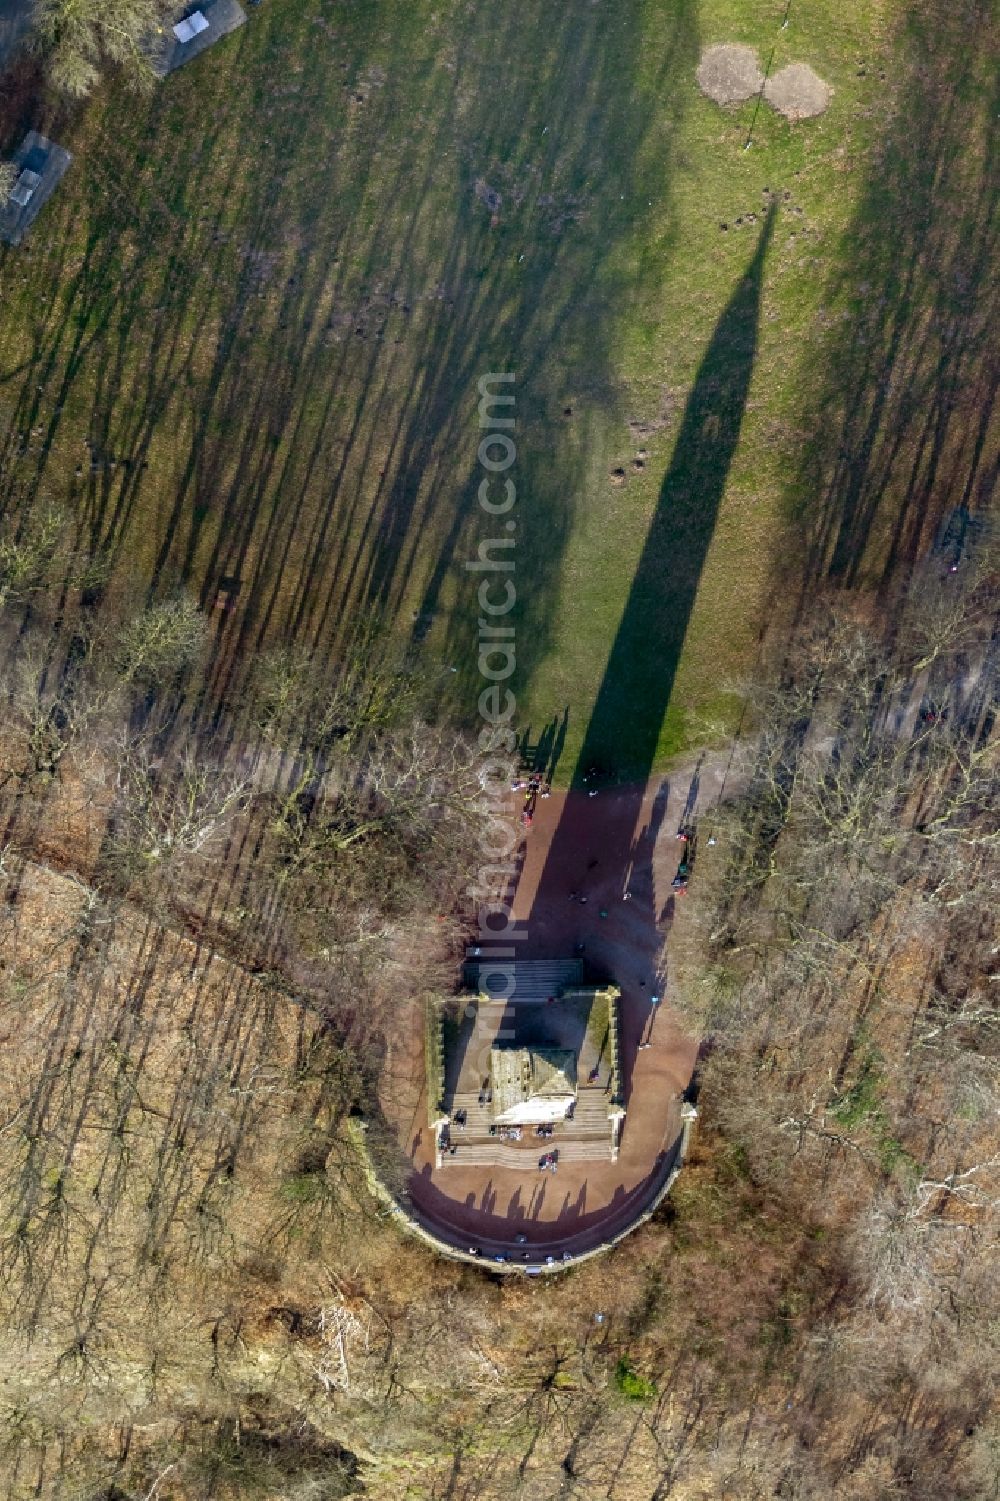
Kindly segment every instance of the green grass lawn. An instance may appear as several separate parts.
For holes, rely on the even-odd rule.
[[[641,734],[618,692],[608,758],[635,775],[666,764],[712,722],[731,725],[764,622],[794,603],[787,581],[818,547],[862,558],[895,545],[891,522],[912,485],[894,448],[876,478],[896,506],[867,517],[868,487],[844,524],[833,478],[846,443],[867,472],[892,427],[882,407],[854,438],[849,425],[884,373],[886,346],[913,350],[913,371],[939,370],[924,346],[926,298],[900,272],[927,254],[919,208],[932,188],[949,231],[924,281],[951,289],[987,119],[985,84],[961,39],[962,15],[925,2],[912,23],[897,0],[812,5],[754,4],[650,0],[489,7],[476,5],[267,0],[241,31],[140,100],[109,89],[63,136],[76,161],[21,251],[0,254],[0,442],[6,506],[54,497],[76,518],[82,542],[111,556],[116,590],[190,591],[213,610],[220,579],[234,580],[231,610],[216,612],[215,689],[236,695],[248,662],[267,643],[293,641],[331,660],[372,616],[424,650],[462,718],[474,720],[477,695],[475,583],[463,566],[490,529],[477,504],[477,378],[493,369],[517,374],[517,693],[522,724],[534,730],[569,708],[560,781],[571,777],[628,602],[637,694],[657,683]],[[753,104],[722,112],[698,93],[693,76],[702,47],[720,41],[749,41],[774,65],[806,60],[835,88],[827,114],[793,126],[763,106],[745,151]],[[732,443],[713,438],[712,396],[730,358],[719,323],[748,273],[771,198],[779,208],[760,271],[757,323]],[[907,113],[951,98],[963,104],[921,140]],[[913,92],[925,27],[947,46]],[[689,483],[676,440],[698,443],[698,479]],[[958,140],[965,165],[949,188],[938,179]],[[870,367],[858,366],[856,328],[867,316]],[[659,510],[655,568],[646,544]],[[981,367],[954,377],[964,393]],[[892,209],[902,181],[908,209]]]

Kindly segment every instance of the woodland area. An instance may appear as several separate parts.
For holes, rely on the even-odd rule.
[[[0,542],[3,603],[2,953],[0,1484],[5,1495],[189,1501],[205,1497],[651,1497],[980,1497],[996,1493],[997,955],[996,560],[984,542],[951,574],[934,558],[868,620],[844,593],[815,601],[773,668],[749,686],[738,795],[718,814],[718,858],[674,924],[678,990],[705,1039],[698,1079],[702,1127],[691,1162],[656,1218],[612,1254],[547,1284],[503,1281],[439,1260],[383,1222],[346,1124],[352,1112],[370,1115],[395,986],[450,989],[461,941],[462,889],[483,796],[472,745],[439,722],[416,661],[391,659],[373,628],[354,656],[326,674],[286,652],[263,656],[238,704],[214,706],[203,685],[212,622],[183,597],[152,604],[109,596],[98,559],[74,553],[64,517],[47,507],[13,516]],[[390,1182],[394,1164],[373,1120],[368,1135]]]
[[[153,90],[146,48],[182,8],[165,0],[37,0],[2,85],[5,154],[35,125],[73,152],[73,170],[25,245],[0,255],[0,1490],[9,1501],[720,1501],[978,1501],[1000,1495],[997,1412],[1000,1021],[997,533],[986,518],[996,480],[996,112],[993,16],[978,0],[772,8],[649,0],[559,7],[266,0],[232,42]],[[377,1108],[400,997],[454,996],[490,795],[475,742],[455,721],[477,701],[473,559],[481,543],[476,382],[517,355],[518,703],[525,735],[562,713],[562,783],[613,748],[642,786],[707,751],[731,766],[723,806],[703,811],[697,870],[665,920],[671,1006],[700,1040],[693,1149],[663,1206],[614,1251],[535,1280],[454,1263],[403,1237],[370,1191],[370,1163],[403,1196],[404,1170]],[[829,112],[792,124],[752,102],[724,113],[695,86],[703,47],[750,43],[762,61],[809,64],[833,91]]]

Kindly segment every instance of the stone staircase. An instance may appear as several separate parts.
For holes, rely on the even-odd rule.
[[[451,1137],[457,1148],[456,1154],[444,1153],[441,1166],[491,1166],[517,1169],[523,1171],[538,1170],[538,1160],[549,1150],[558,1150],[558,1164],[580,1161],[600,1162],[605,1154],[598,1151],[595,1140],[565,1140],[558,1143],[554,1137],[547,1140],[524,1139],[520,1142],[508,1142],[491,1139],[476,1142],[464,1141],[460,1132]],[[606,1119],[603,1134],[607,1158],[611,1158],[611,1125]]]
[[[500,966],[513,971],[514,990],[507,1000],[507,1004],[543,1004],[566,989],[581,984],[583,979],[583,963],[580,959],[519,961],[503,960],[491,961],[477,957],[474,950],[469,950],[464,973],[465,983],[471,991],[479,992],[490,972]]]
[[[552,1136],[536,1137],[533,1126],[523,1126],[520,1142],[490,1135],[491,1116],[489,1104],[479,1105],[478,1094],[464,1093],[455,1096],[451,1114],[464,1109],[467,1117],[464,1128],[452,1126],[449,1140],[458,1148],[456,1154],[444,1153],[443,1163],[471,1165],[488,1163],[523,1168],[548,1151],[557,1149],[561,1160],[593,1160],[599,1156],[602,1142],[611,1152],[611,1124],[608,1117],[609,1098],[599,1086],[580,1089],[572,1119],[555,1125]]]
[[[489,1125],[493,1122],[489,1104],[480,1104],[478,1094],[471,1093],[457,1093],[451,1101],[450,1112],[453,1120],[456,1112],[466,1110],[467,1121],[464,1131],[453,1131],[453,1136],[457,1139],[464,1135],[468,1139],[478,1136],[489,1135]]]
[[[573,1138],[588,1139],[610,1135],[610,1125],[608,1117],[609,1097],[600,1087],[584,1088],[579,1091],[573,1120],[557,1130],[563,1130]]]

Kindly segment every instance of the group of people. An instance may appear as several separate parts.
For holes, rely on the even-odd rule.
[[[538,1162],[539,1171],[549,1171],[553,1173],[557,1171],[559,1151],[555,1150],[542,1155]]]
[[[521,818],[525,827],[531,827],[538,798],[546,798],[550,796],[551,790],[550,784],[537,772],[531,772],[526,777],[518,776],[511,785],[511,791],[523,791],[525,795]]]
[[[528,793],[533,791],[540,796],[546,797],[550,795],[551,789],[550,785],[543,777],[541,773],[531,772],[524,775],[518,776],[511,785],[511,791],[524,791]]]

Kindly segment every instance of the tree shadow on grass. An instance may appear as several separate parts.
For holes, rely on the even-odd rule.
[[[816,358],[818,402],[810,405],[804,426],[813,436],[803,471],[800,503],[812,548],[805,588],[824,575],[842,584],[883,583],[925,552],[947,511],[962,504],[973,511],[988,506],[996,481],[997,326],[1000,321],[1000,283],[997,278],[1000,184],[994,147],[997,94],[993,49],[977,40],[990,35],[989,7],[974,0],[956,6],[938,0],[910,14],[892,44],[893,67],[901,73],[898,108],[885,133],[825,301],[846,312]]]
[[[676,83],[698,51],[692,8],[686,4],[650,47],[640,0],[625,0],[612,15],[589,5],[451,14],[432,24],[401,7],[382,24],[345,12],[332,23],[318,4],[270,10],[143,103],[121,99],[77,159],[87,186],[62,200],[17,311],[29,313],[21,358],[0,364],[0,396],[14,403],[16,432],[40,433],[21,457],[38,489],[64,481],[67,453],[80,455],[69,489],[86,544],[111,556],[119,585],[130,579],[160,595],[185,587],[212,609],[222,577],[238,582],[230,608],[216,615],[217,645],[204,712],[238,695],[255,652],[281,642],[335,661],[372,615],[459,668],[450,687],[467,714],[477,701],[471,597],[454,563],[477,548],[477,379],[492,368],[516,371],[525,495],[518,623],[522,683],[548,649],[552,598],[592,429],[615,407],[613,340],[617,320],[639,289],[646,223],[667,224],[673,151],[654,101],[665,96],[684,106]],[[55,259],[60,242],[84,247],[67,284]],[[560,418],[566,389],[584,388],[571,425]],[[200,105],[211,67],[218,83],[209,119]]]
[[[996,409],[998,382],[995,329],[1000,321],[1000,286],[996,274],[1000,196],[995,147],[997,88],[991,47],[968,39],[990,35],[989,8],[973,0],[958,6],[930,0],[911,10],[890,42],[897,91],[854,216],[834,259],[838,269],[823,295],[829,331],[802,365],[803,431],[809,434],[794,495],[807,546],[805,567],[791,586],[782,559],[774,589],[788,586],[800,619],[808,619],[819,585],[880,588],[890,600],[906,585],[936,542],[949,533],[949,518],[964,517],[960,531],[974,536],[994,500],[998,464]],[[763,737],[748,794],[772,784],[779,795],[767,798],[755,835],[755,866],[763,882],[770,853],[780,835],[812,717],[814,698],[789,719],[777,744]]]

